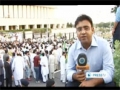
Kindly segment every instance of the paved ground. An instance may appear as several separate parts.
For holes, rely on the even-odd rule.
[[[55,72],[55,86],[58,87],[65,87],[65,84],[61,82],[60,81],[60,66],[58,66],[58,71]],[[41,82],[42,83],[35,83],[35,79],[31,80],[33,81],[30,81],[29,87],[45,87],[46,84]]]
[[[65,84],[61,82],[60,81],[60,66],[58,66],[58,71],[55,71],[55,80],[54,78],[55,82],[55,86],[58,87],[65,87]],[[36,83],[34,78],[32,78],[32,81],[29,81],[30,85],[29,83],[29,87],[45,87],[46,85],[47,84],[40,82],[42,83]],[[13,88],[15,86],[13,81]],[[6,86],[6,85],[5,84],[5,86]]]
[[[64,83],[60,82],[60,71],[56,72],[55,73],[55,86],[58,87],[64,87],[66,85]],[[31,80],[33,81],[30,81],[30,83],[29,87],[45,87],[46,84],[41,82],[42,83],[35,83],[35,80]]]
[[[61,82],[60,81],[60,71],[61,70],[55,72],[55,86],[58,87],[65,87],[65,84]],[[33,80],[32,78],[32,81],[29,81],[30,85],[29,83],[29,87],[45,87],[46,85],[47,84],[40,82],[42,83],[36,83],[34,78]],[[12,85],[14,88],[15,84],[14,86],[14,82],[13,80],[13,85]],[[6,88],[6,84],[5,82],[5,86]],[[6,81],[6,80],[5,79],[5,81]]]

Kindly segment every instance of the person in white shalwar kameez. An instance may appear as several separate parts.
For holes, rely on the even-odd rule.
[[[12,67],[13,75],[15,83],[16,86],[20,85],[21,87],[21,81],[19,80],[23,79],[23,74],[25,67],[24,61],[23,57],[20,56],[20,54],[16,54],[18,55],[14,58],[13,64],[12,62]]]
[[[33,53],[30,53],[31,67],[31,70],[34,78],[36,78],[34,67],[34,63],[33,63],[35,55],[36,56],[35,52],[36,54],[36,50],[34,50]]]
[[[53,79],[54,77],[54,71],[55,59],[54,54],[53,56],[52,51],[50,51],[49,60],[49,73],[50,77],[49,75],[50,79]]]
[[[65,57],[66,53],[64,52],[63,52],[61,57],[60,60],[60,64],[61,76],[61,80],[64,84],[65,82],[65,75],[66,63],[66,58]]]
[[[48,79],[49,70],[48,65],[48,60],[44,53],[42,53],[41,62],[40,60],[41,68],[41,72],[43,79],[44,84]]]
[[[53,52],[52,52],[55,58],[55,70],[58,70],[58,61],[57,58],[58,60],[57,55],[57,51],[56,47],[54,47]]]
[[[62,49],[60,45],[58,49],[57,48],[58,58],[58,62],[60,62],[60,58],[62,55]]]

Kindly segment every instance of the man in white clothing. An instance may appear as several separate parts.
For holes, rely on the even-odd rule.
[[[57,50],[58,52],[58,62],[60,62],[60,58],[62,55],[62,51],[61,44]]]
[[[30,53],[31,66],[31,69],[33,77],[36,78],[34,67],[34,62],[33,64],[34,58],[36,55],[36,50],[33,50],[33,53]]]
[[[21,81],[19,80],[23,79],[23,73],[25,69],[25,66],[23,57],[21,57],[20,53],[17,53],[17,56],[15,57],[13,62],[12,65],[13,77],[14,77],[15,85],[18,86],[20,85],[21,87]]]
[[[42,53],[42,57],[40,62],[41,66],[41,71],[43,79],[44,84],[48,79],[49,70],[48,65],[48,60],[44,53]]]
[[[53,51],[54,52],[52,52],[55,58],[55,70],[58,70],[58,61],[57,58],[58,60],[57,55],[57,50],[55,45]]]
[[[66,62],[66,57],[65,59],[66,54],[67,53],[63,52],[61,57],[60,60],[60,64],[61,76],[61,82],[65,83],[65,74]]]
[[[29,52],[27,51],[25,51],[24,61],[25,63],[25,67],[26,71],[25,69],[25,75],[28,80],[32,80],[30,78],[30,65],[29,56],[28,58]]]
[[[52,51],[50,51],[49,60],[49,76],[50,74],[49,78],[52,79],[54,78],[54,70],[55,58],[53,54],[52,55]]]

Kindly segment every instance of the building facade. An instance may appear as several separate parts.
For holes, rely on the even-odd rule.
[[[0,5],[0,30],[15,30],[28,29],[45,28],[49,28],[53,29],[60,28],[66,28],[66,24],[67,22],[63,20],[56,18],[55,17],[55,10],[58,9],[54,6],[32,5]]]

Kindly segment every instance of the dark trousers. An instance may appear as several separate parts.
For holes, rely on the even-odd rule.
[[[36,77],[36,81],[39,81],[39,67],[34,67]]]
[[[0,77],[0,82],[2,83],[1,86],[2,87],[4,87],[4,74],[1,74]]]
[[[12,86],[12,75],[11,78],[6,78],[6,87],[10,86],[11,88]]]
[[[114,49],[115,49],[114,45],[116,40],[119,40],[120,42],[120,22],[119,22],[115,30],[113,37],[113,45]]]
[[[67,82],[66,84],[66,87],[77,87],[81,84],[79,83],[81,82],[75,81],[71,82]],[[115,87],[116,86],[114,82],[113,81],[107,84],[102,84],[98,86],[95,87]]]
[[[40,81],[44,81],[43,80],[41,72],[41,65],[39,65],[39,77]]]

